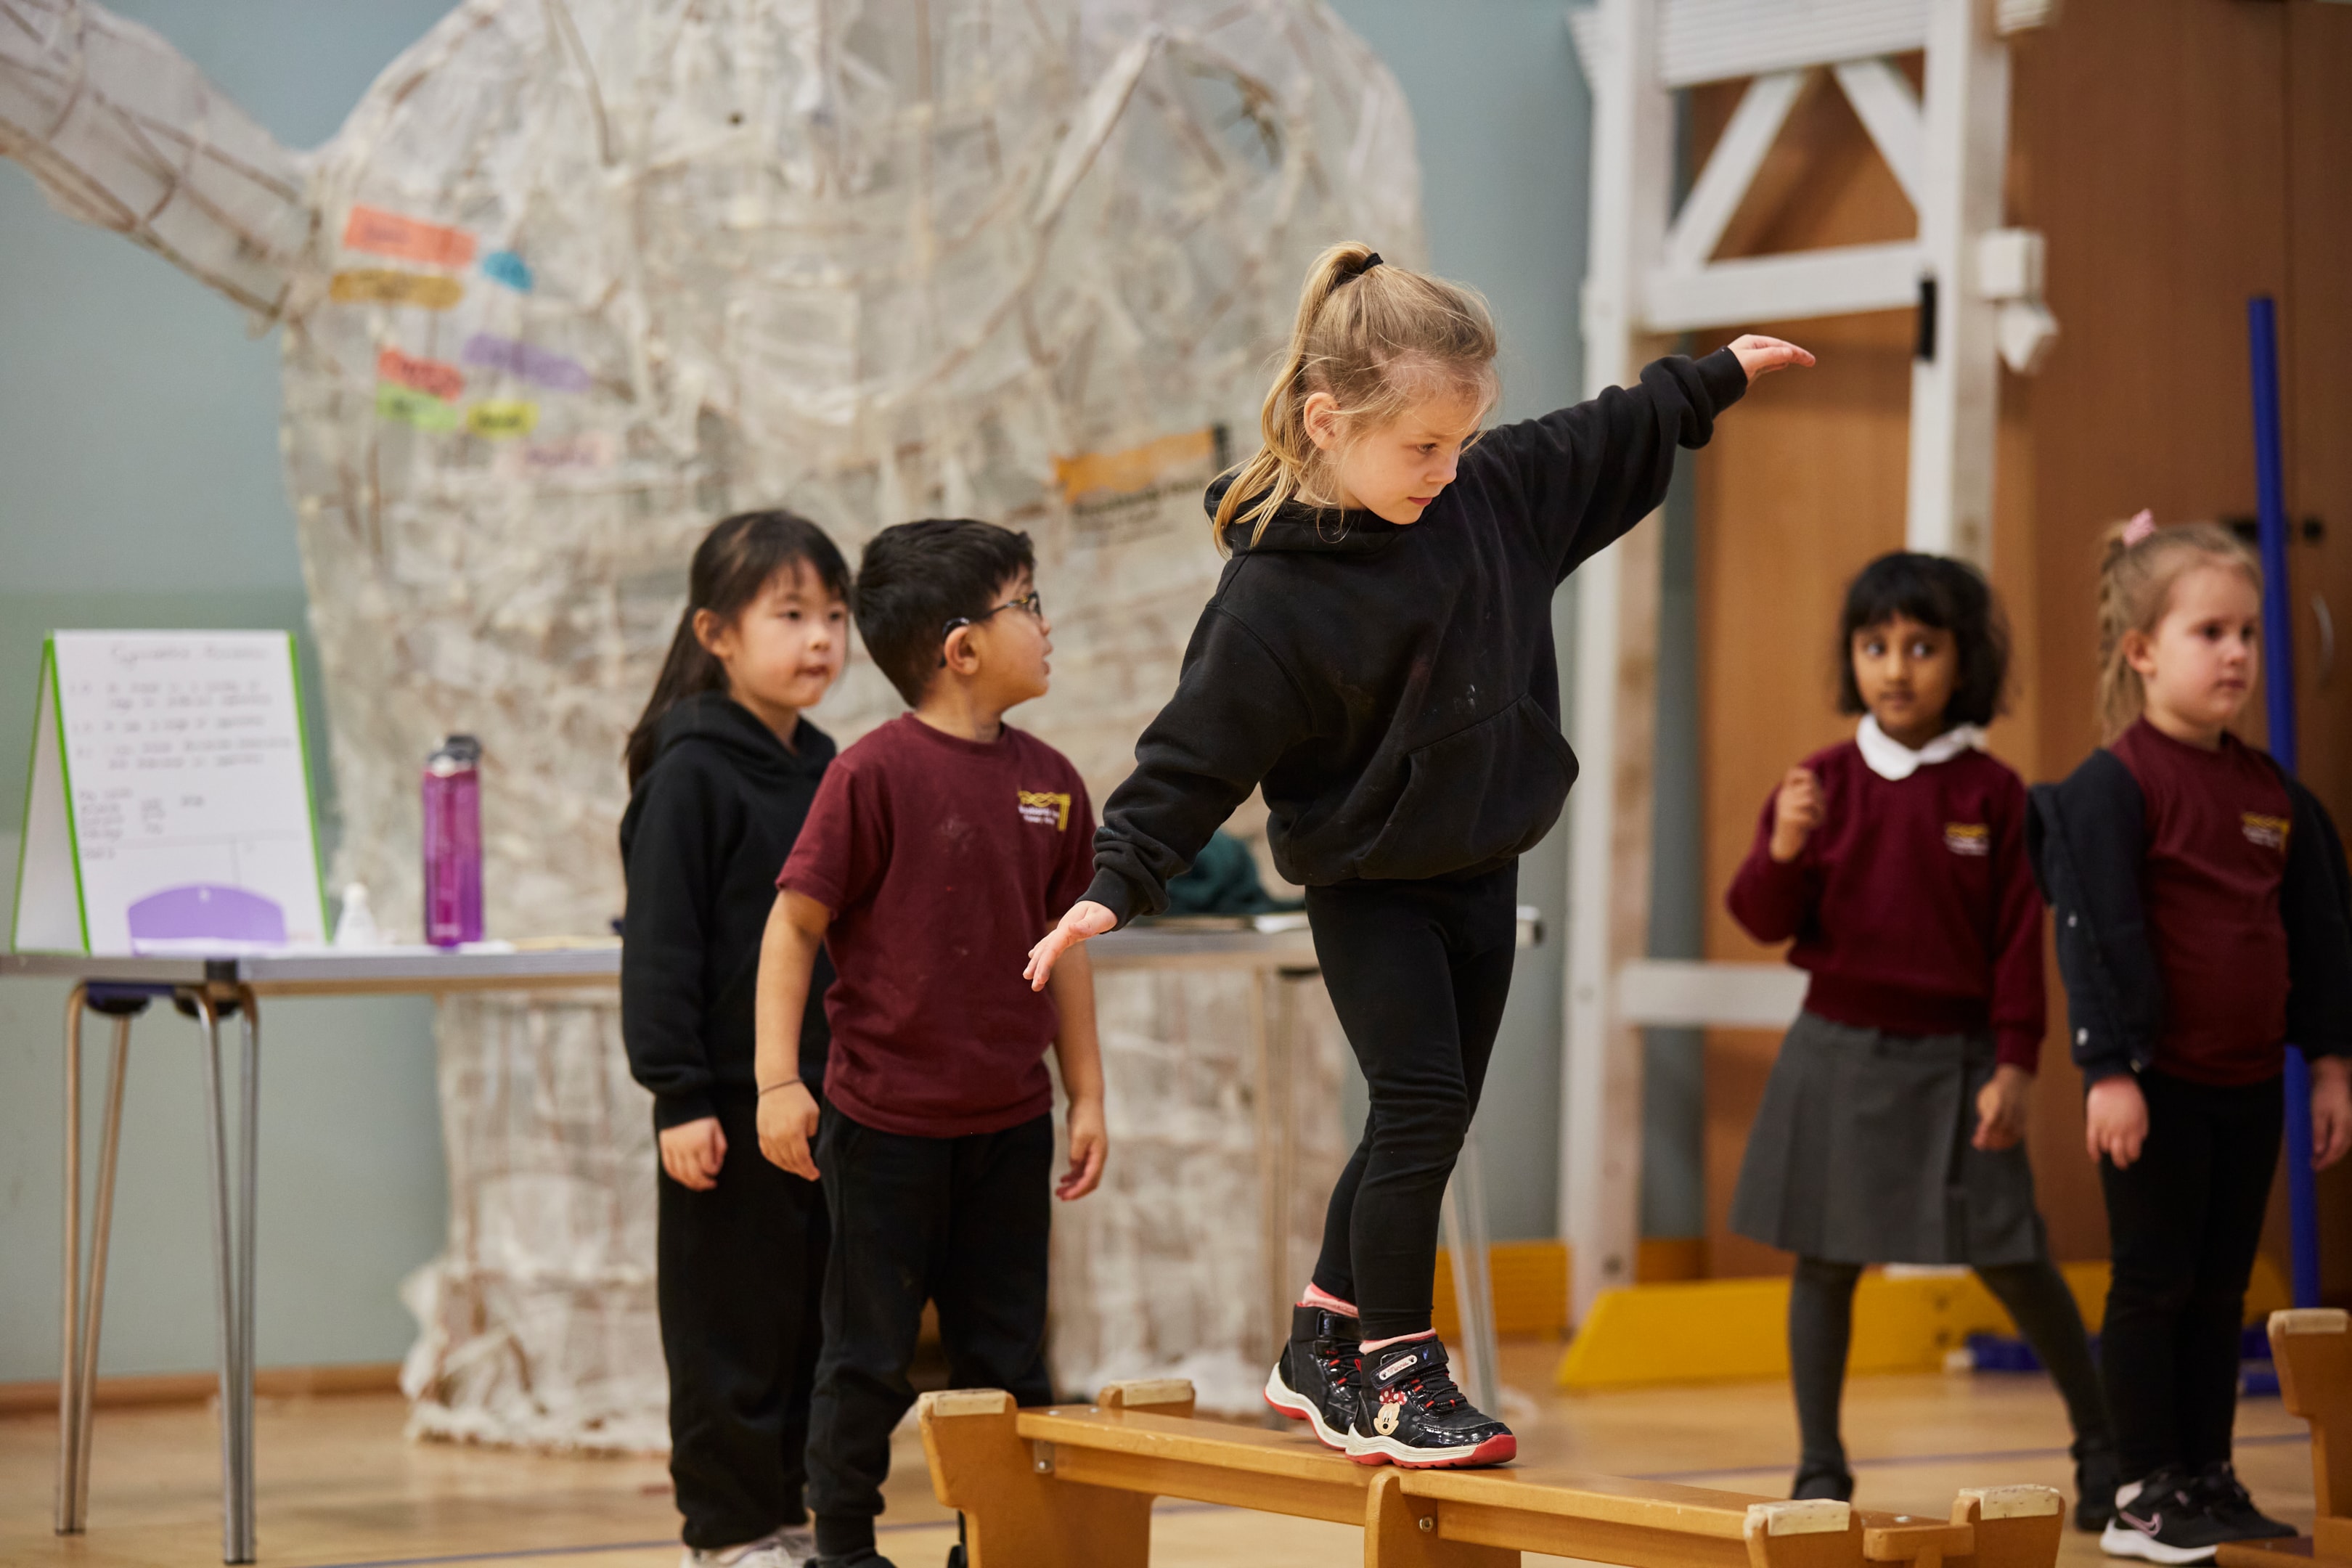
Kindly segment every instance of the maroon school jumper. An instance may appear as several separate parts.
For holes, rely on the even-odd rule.
[[[1085,786],[1073,765],[1055,749],[1008,724],[992,743],[950,736],[909,714],[881,726],[840,754],[826,773],[777,884],[822,903],[835,915],[825,941],[838,976],[826,998],[833,1039],[824,1088],[827,1100],[856,1122],[892,1134],[948,1138],[1004,1131],[1052,1110],[1051,1080],[1043,1061],[1059,1026],[1050,993],[1034,992],[1023,975],[1029,950],[1084,893],[1093,873],[1093,822]]]
[[[1822,821],[1796,858],[1781,864],[1769,855],[1778,792],[1767,800],[1755,840],[1727,896],[1733,916],[1759,942],[1795,941],[1788,960],[1811,973],[1804,1007],[1833,1022],[1911,1036],[1994,1030],[1999,1062],[2035,1069],[2044,1026],[2042,903],[2025,855],[2025,786],[2011,768],[1973,748],[1895,781],[1877,775],[1851,740],[1805,760],[1822,787]]]
[[[2138,782],[2144,800],[2141,897],[2147,929],[2165,979],[2164,1025],[2152,1066],[2168,1075],[2210,1086],[2251,1085],[2283,1072],[2290,957],[2280,904],[2292,815],[2291,798],[2272,763],[2227,732],[2212,752],[2168,737],[2142,718],[2108,747]]]

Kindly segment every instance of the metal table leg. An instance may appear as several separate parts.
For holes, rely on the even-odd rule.
[[[223,1562],[234,1564],[254,1562],[252,1405],[252,1253],[257,1131],[252,1114],[257,1092],[257,1023],[251,1016],[251,992],[241,989],[226,998],[194,987],[179,994],[197,1018],[205,1087],[217,1294],[223,1488]],[[239,1213],[232,1208],[233,1185],[218,1037],[223,1005],[243,1013],[240,1098],[242,1115],[234,1185]]]
[[[81,1031],[83,1012],[93,1004],[85,986],[77,985],[69,997],[67,1027],[67,1098],[64,1269],[61,1313],[60,1442],[56,1531],[79,1534],[87,1528],[92,1431],[92,1413],[131,1020],[145,1005],[144,999],[112,999],[99,1005],[116,1020],[110,1066],[86,1292],[79,1260]]]
[[[59,1388],[59,1437],[56,1531],[60,1534],[79,1532],[85,1525],[79,1482],[80,1401],[79,1395],[79,1351],[81,1067],[81,1024],[86,988],[77,984],[68,995],[66,1022],[63,1219],[63,1246],[60,1318],[62,1347]]]

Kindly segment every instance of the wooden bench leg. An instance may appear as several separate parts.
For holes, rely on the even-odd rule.
[[[1408,1496],[1402,1489],[1403,1473],[1391,1467],[1381,1467],[1369,1487],[1364,1539],[1365,1568],[1519,1568],[1521,1554],[1518,1551],[1443,1540],[1436,1529],[1441,1504],[1433,1500]]]
[[[1862,1520],[1848,1503],[1826,1499],[1755,1503],[1748,1507],[1743,1531],[1751,1568],[1861,1568],[1865,1554]]]
[[[2064,1528],[2065,1499],[2060,1492],[2047,1487],[2021,1485],[1984,1489],[1964,1489],[1955,1500],[1950,1522],[1973,1527],[1975,1544],[1973,1558],[1954,1559],[1954,1568],[2053,1568]]]
[[[919,1404],[919,1421],[938,1500],[964,1515],[969,1568],[1149,1568],[1151,1498],[1057,1479],[1053,1474],[1050,1446],[1025,1443],[1015,1431],[1016,1411],[1010,1394],[996,1390],[959,1390],[924,1394]]]

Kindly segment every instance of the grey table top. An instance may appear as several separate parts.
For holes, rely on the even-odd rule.
[[[421,946],[288,951],[210,956],[200,954],[121,956],[31,952],[0,954],[0,978],[39,977],[103,984],[164,986],[246,985],[260,995],[429,994],[469,990],[598,986],[618,982],[620,943],[610,940],[566,944],[487,944],[454,950]],[[1295,915],[1255,922],[1239,920],[1181,920],[1135,927],[1090,941],[1087,947],[1098,968],[1223,968],[1300,971],[1316,967],[1312,937]],[[1521,910],[1520,945],[1540,942],[1540,926],[1533,910]]]

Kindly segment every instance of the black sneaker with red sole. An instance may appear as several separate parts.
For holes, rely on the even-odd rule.
[[[1357,1415],[1346,1447],[1350,1458],[1364,1465],[1391,1464],[1409,1468],[1468,1468],[1499,1465],[1517,1458],[1517,1439],[1506,1425],[1475,1407],[1450,1378],[1448,1356],[1441,1342],[1434,1337],[1391,1345],[1360,1357]]]
[[[1357,1407],[1356,1383],[1360,1331],[1356,1318],[1327,1309],[1303,1305],[1294,1308],[1292,1332],[1266,1382],[1264,1397],[1270,1405],[1294,1419],[1307,1421],[1319,1441],[1344,1453]]]

